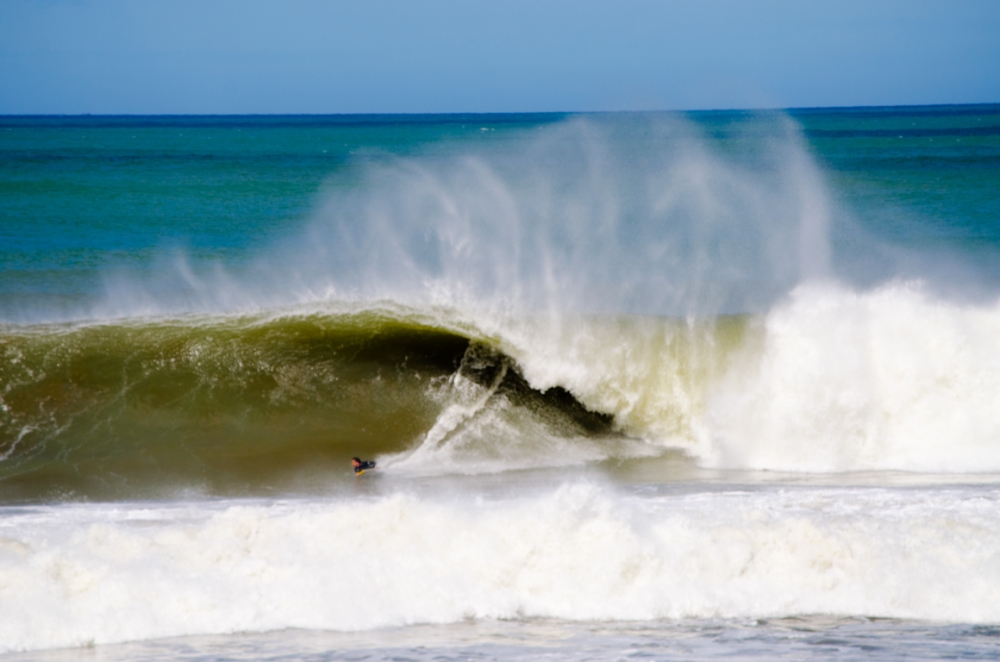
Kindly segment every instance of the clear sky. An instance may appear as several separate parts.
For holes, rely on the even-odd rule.
[[[1000,102],[1000,0],[27,0],[0,0],[0,113],[334,113],[568,111],[835,106]]]

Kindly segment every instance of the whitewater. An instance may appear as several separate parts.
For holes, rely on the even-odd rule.
[[[205,172],[191,133],[241,149],[243,131],[257,131],[258,177],[295,167],[307,204],[290,227],[261,231],[258,244],[240,247],[241,221],[229,221],[203,246],[138,248],[111,260],[112,240],[80,233],[101,267],[74,262],[82,249],[31,243],[10,229],[0,310],[0,658],[77,659],[98,650],[103,659],[531,659],[712,658],[898,659],[947,654],[992,658],[1000,645],[1000,301],[988,184],[997,173],[981,164],[954,193],[955,236],[972,231],[977,241],[942,245],[929,201],[920,215],[871,194],[908,201],[926,184],[920,169],[895,182],[870,174],[905,151],[964,173],[963,139],[980,155],[997,150],[994,107],[779,114],[439,118],[404,121],[202,119],[129,126],[15,122],[4,149],[37,162],[132,158],[114,175],[57,171],[143,199],[151,171],[167,179],[178,159],[206,186],[229,175]],[[336,162],[313,162],[312,146],[350,144]],[[178,195],[178,220],[203,206],[194,187]],[[355,479],[347,462],[354,455],[377,459],[380,468]],[[292,208],[293,194],[260,188],[252,194]],[[48,156],[36,135],[66,143]],[[941,146],[942,121],[954,125],[953,142]],[[936,146],[911,127],[932,124]],[[25,196],[17,209],[55,204]],[[80,204],[81,227],[94,211]],[[222,198],[216,217],[236,202]]]

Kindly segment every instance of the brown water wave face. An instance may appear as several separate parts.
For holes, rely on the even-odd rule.
[[[512,365],[510,358],[453,330],[375,312],[342,315],[320,314],[273,318],[210,318],[3,329],[0,333],[0,502],[70,499],[154,498],[187,493],[234,495],[321,490],[332,481],[349,476],[349,458],[405,451],[429,430],[444,407],[450,382],[456,372],[473,381],[489,380],[500,365]],[[542,394],[532,390],[514,367],[507,372],[497,396],[536,412],[542,410],[553,427],[570,429],[573,434],[610,431],[611,418],[586,411],[566,392],[556,388]]]
[[[457,369],[470,341],[453,333],[367,313],[343,317],[309,316],[273,320],[219,319],[97,325],[83,327],[34,329],[0,336],[0,378],[3,388],[0,421],[0,498],[116,497],[154,494],[180,487],[213,492],[255,492],[299,475],[339,471],[353,454],[374,454],[401,449],[432,424],[436,415],[435,388]]]

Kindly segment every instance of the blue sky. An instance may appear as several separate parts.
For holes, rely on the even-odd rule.
[[[356,0],[1,0],[0,5],[0,113],[328,113],[578,111],[835,106],[1000,102],[1000,0],[496,0]]]

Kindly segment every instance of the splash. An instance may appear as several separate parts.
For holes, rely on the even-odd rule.
[[[802,280],[828,275],[832,266],[827,234],[834,210],[823,180],[795,124],[779,116],[758,116],[719,141],[692,122],[670,115],[614,115],[572,119],[556,125],[509,132],[496,141],[448,146],[407,157],[364,156],[328,181],[304,230],[259,251],[242,267],[196,264],[182,253],[167,254],[145,275],[127,271],[107,272],[104,298],[86,311],[68,315],[102,318],[188,313],[253,312],[279,307],[341,301],[393,301],[416,307],[442,306],[465,311],[479,319],[518,314],[628,313],[680,316],[763,311]]]
[[[361,185],[329,198],[308,231],[308,246],[295,245],[295,281],[317,284],[346,296],[441,303],[467,308],[553,313],[630,313],[683,315],[764,309],[805,277],[825,276],[830,267],[827,240],[830,206],[823,183],[793,124],[778,120],[768,123],[764,138],[743,153],[726,156],[692,125],[671,118],[579,119],[541,130],[514,145],[446,159],[413,159],[366,167]]]

